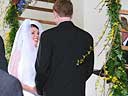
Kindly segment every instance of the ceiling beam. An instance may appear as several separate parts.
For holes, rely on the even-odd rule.
[[[128,10],[120,10],[119,13],[124,15],[128,15]]]
[[[40,11],[51,12],[52,14],[53,10],[48,8],[44,8],[32,6],[27,6],[26,9],[36,10]]]
[[[55,3],[56,0],[36,0],[39,1],[51,3]]]
[[[43,20],[30,18],[24,17],[18,17],[18,20],[22,20],[29,19],[37,21],[44,24],[55,25],[56,25],[56,23],[52,21]]]

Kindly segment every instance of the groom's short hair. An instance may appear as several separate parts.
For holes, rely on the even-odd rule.
[[[73,5],[71,1],[69,0],[56,0],[55,5],[54,3],[53,9],[56,13],[57,12],[60,17],[72,17],[73,11]]]

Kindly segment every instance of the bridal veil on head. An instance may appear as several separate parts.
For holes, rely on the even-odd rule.
[[[41,26],[39,22],[27,19],[25,20],[24,20],[22,24],[16,34],[15,40],[14,41],[12,50],[10,59],[8,68],[8,72],[12,75],[16,77],[23,83],[31,86],[35,86],[35,80],[34,82],[36,73],[35,70],[35,62],[38,48],[35,47],[32,41],[32,35],[30,30],[31,26],[31,24],[32,24],[36,25],[39,29],[39,36],[41,35],[42,31],[42,30]]]

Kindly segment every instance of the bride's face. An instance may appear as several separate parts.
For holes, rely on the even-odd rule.
[[[39,31],[36,27],[32,26],[31,25],[31,29],[32,39],[34,43],[34,44],[36,48],[39,40]]]

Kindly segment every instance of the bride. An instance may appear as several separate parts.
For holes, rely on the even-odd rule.
[[[23,92],[24,96],[35,96],[37,94],[35,84],[35,77],[36,73],[35,68],[35,62],[38,48],[39,40],[42,30],[41,26],[39,22],[27,19],[22,23],[22,24],[18,30],[16,35],[12,50],[10,59],[8,68],[8,72],[12,75],[19,79],[21,83],[23,88]]]

